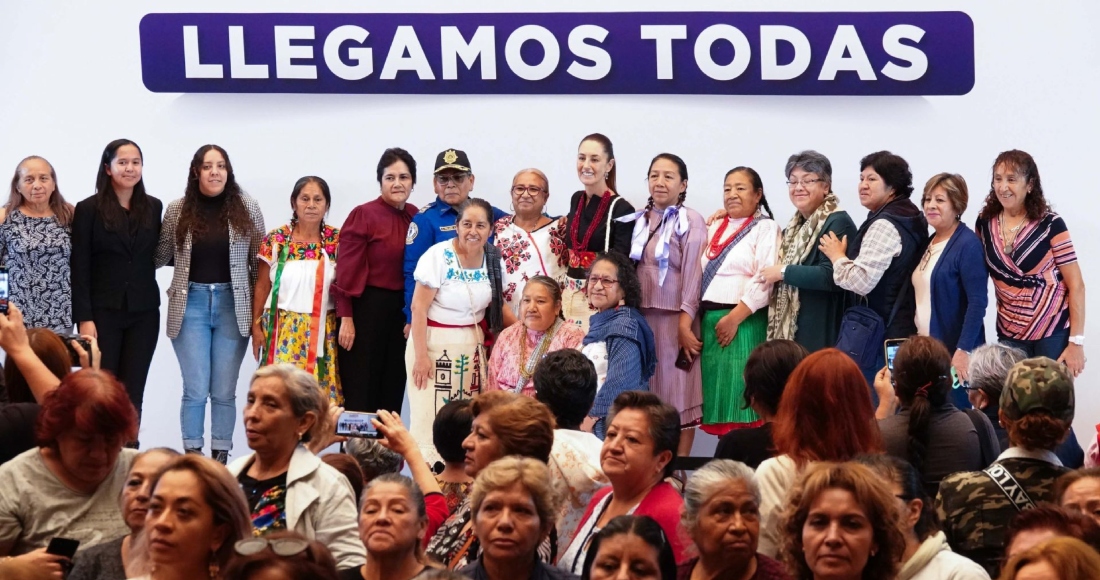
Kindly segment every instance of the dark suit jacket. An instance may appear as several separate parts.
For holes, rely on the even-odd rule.
[[[72,228],[71,278],[73,300],[72,309],[74,322],[92,321],[92,310],[107,309],[121,309],[125,303],[128,312],[138,312],[160,309],[160,292],[155,276],[154,256],[160,236],[162,204],[159,199],[148,195],[148,211],[152,218],[149,225],[141,227],[133,235],[126,227],[121,231],[109,231],[96,208],[94,195],[76,204]]]

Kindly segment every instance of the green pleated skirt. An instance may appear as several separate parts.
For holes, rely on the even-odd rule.
[[[754,348],[767,339],[767,308],[762,308],[750,316],[739,325],[735,338],[728,346],[722,347],[717,339],[715,328],[719,320],[729,313],[729,309],[704,312],[701,324],[703,346],[701,356],[703,406],[702,429],[710,434],[721,435],[731,430],[759,422],[759,418],[753,410],[742,408],[744,404],[743,395],[745,388],[743,373],[747,359]]]

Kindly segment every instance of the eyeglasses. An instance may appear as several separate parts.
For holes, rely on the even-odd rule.
[[[445,186],[452,182],[457,185],[463,184],[470,174],[465,173],[457,173],[459,174],[439,175],[435,175],[435,182],[441,186]]]
[[[236,553],[242,556],[249,556],[260,553],[270,546],[271,549],[276,555],[284,557],[294,556],[306,551],[309,546],[309,542],[305,540],[296,538],[284,538],[269,540],[265,538],[246,538],[235,543],[234,546]]]
[[[536,197],[545,191],[544,189],[536,186],[529,186],[515,185],[511,190],[512,194],[520,197],[527,196],[532,197]]]
[[[589,277],[586,283],[590,286],[595,286],[597,283],[605,287],[616,284],[619,280],[605,277],[594,276],[596,277]]]
[[[801,184],[805,188],[809,187],[814,184],[824,181],[823,179],[819,178],[812,179],[804,179],[798,180],[792,179],[786,182],[789,188],[794,188]]]

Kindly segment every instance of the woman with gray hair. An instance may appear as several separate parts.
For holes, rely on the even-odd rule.
[[[417,577],[429,568],[421,546],[421,540],[428,526],[428,517],[424,494],[418,485],[409,478],[395,473],[385,473],[368,482],[362,497],[362,508],[359,514],[359,535],[368,553],[367,563],[360,567],[343,570],[339,574],[339,580],[409,580]]]
[[[328,546],[340,568],[359,566],[365,562],[365,550],[357,535],[355,498],[349,481],[334,468],[324,463],[303,445],[328,429],[328,400],[313,375],[290,364],[260,367],[253,375],[243,414],[247,443],[254,453],[234,461],[227,467],[241,484],[247,498],[255,534],[260,535],[280,530],[292,530]]]
[[[685,486],[681,526],[697,548],[698,556],[679,564],[677,578],[681,580],[696,578],[752,578],[756,580],[783,579],[789,578],[783,564],[757,552],[760,527],[760,491],[754,479],[754,471],[743,463],[731,460],[719,459],[710,462],[694,473]]]
[[[969,381],[966,387],[970,403],[988,417],[992,425],[1001,450],[1009,449],[1008,432],[998,416],[1000,408],[999,401],[1008,372],[1015,364],[1027,357],[1024,351],[1005,344],[992,343],[983,345],[971,352],[968,367]],[[1054,452],[1065,466],[1073,469],[1080,468],[1084,462],[1084,453],[1071,427],[1069,434],[1057,447]]]
[[[845,292],[834,283],[832,263],[819,247],[818,241],[829,232],[840,238],[854,238],[857,228],[847,213],[839,208],[839,199],[832,190],[832,168],[829,159],[813,149],[791,155],[785,167],[789,196],[796,212],[783,231],[777,264],[763,269],[762,276],[767,282],[775,284],[770,303],[767,338],[795,340],[811,353],[836,343],[845,306]]]

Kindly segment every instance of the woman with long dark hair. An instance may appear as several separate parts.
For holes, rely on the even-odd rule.
[[[20,162],[12,179],[9,199],[0,211],[0,262],[9,269],[9,299],[22,310],[27,328],[47,328],[57,333],[69,333],[72,329],[70,264],[73,206],[65,201],[58,189],[56,171],[47,160],[38,156],[29,156]]]
[[[160,200],[147,194],[143,179],[143,153],[136,143],[127,139],[117,139],[106,145],[100,159],[94,195],[78,203],[73,215],[71,269],[73,318],[81,334],[97,337],[102,355],[101,368],[112,372],[126,388],[132,402],[140,414],[148,371],[157,344],[160,320],[159,287],[156,280],[154,258],[160,234],[162,205]]]
[[[211,398],[211,454],[222,463],[227,462],[236,417],[235,392],[240,368],[252,329],[252,291],[257,278],[257,258],[260,242],[266,231],[258,203],[238,186],[227,152],[217,145],[204,145],[195,153],[189,169],[185,196],[170,203],[165,213],[155,259],[157,266],[165,265],[174,258],[175,271],[168,291],[169,305],[167,332],[179,361],[183,379],[181,422],[185,450],[194,453],[202,452],[206,401]]]

